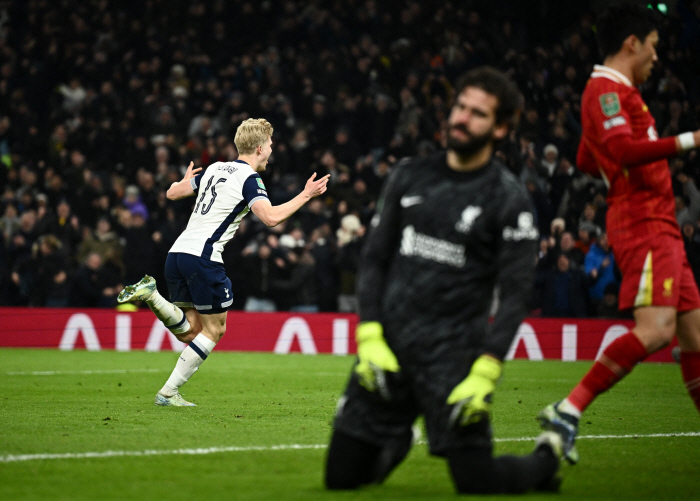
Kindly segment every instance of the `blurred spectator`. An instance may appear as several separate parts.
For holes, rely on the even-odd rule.
[[[140,132],[135,134],[125,153],[124,172],[129,182],[135,182],[135,176],[138,169],[152,165],[154,156],[154,153],[151,145],[148,141],[146,134]]]
[[[554,218],[550,224],[550,237],[559,239],[566,228],[566,224],[563,218]]]
[[[147,208],[147,218],[151,215],[158,212],[158,197],[159,191],[155,183],[155,178],[153,173],[148,170],[142,168],[137,171],[137,182],[140,195],[140,200],[135,201],[137,205],[140,201]]]
[[[582,270],[574,266],[566,253],[562,253],[557,257],[556,266],[545,275],[541,277],[536,285],[540,292],[540,302],[542,317],[556,317],[579,318],[586,317],[587,311],[587,291],[585,275]]]
[[[3,214],[0,218],[0,230],[6,246],[9,244],[11,236],[20,228],[20,218],[16,206],[12,203],[6,203]]]
[[[311,122],[313,126],[314,143],[317,148],[324,148],[330,146],[333,138],[333,133],[336,126],[332,115],[328,108],[328,100],[325,95],[317,94],[313,100]]]
[[[75,307],[112,307],[116,306],[116,296],[124,286],[117,280],[113,270],[106,269],[102,258],[100,254],[96,252],[90,252],[83,263],[79,267],[73,281],[70,296],[70,301],[69,305]]]
[[[590,223],[591,226],[588,226],[589,231],[594,231],[596,235],[600,235],[603,232],[601,227],[598,223],[599,219],[597,214],[598,212],[598,207],[595,202],[590,202],[585,205],[579,221],[579,226],[583,223]]]
[[[325,214],[325,209],[323,201],[317,197],[308,202],[305,206],[296,213],[294,217],[294,222],[299,225],[301,232],[305,235],[310,235],[312,231],[328,223],[328,219]]]
[[[80,79],[75,77],[70,80],[68,85],[63,84],[58,86],[58,91],[63,97],[63,104],[62,104],[64,111],[71,113],[77,111],[79,107],[83,104],[87,96],[87,92],[81,85]]]
[[[559,165],[559,153],[558,149],[555,145],[550,143],[545,146],[543,150],[543,155],[544,157],[541,162],[543,168],[546,170],[548,179],[552,177]]]
[[[591,245],[590,249],[585,258],[585,271],[589,278],[589,295],[593,312],[595,312],[602,301],[606,290],[611,283],[614,287],[619,287],[614,269],[615,265],[613,254],[608,242],[607,233],[602,233],[598,239]]]
[[[45,192],[48,198],[50,206],[55,208],[61,200],[67,200],[70,195],[69,191],[63,178],[58,172],[50,168],[44,172],[44,182]]]
[[[521,140],[521,153],[523,164],[520,174],[520,179],[525,183],[533,183],[541,190],[545,192],[549,190],[549,185],[548,180],[550,176],[547,170],[538,159],[534,149],[534,143],[525,140]]]
[[[531,179],[526,179],[525,185],[529,193],[535,209],[535,215],[538,229],[541,234],[545,234],[550,227],[554,212],[550,204],[549,198],[544,190],[536,182]]]
[[[87,231],[83,241],[79,248],[77,258],[79,262],[84,261],[90,253],[96,252],[102,259],[103,265],[109,261],[117,268],[121,270],[123,267],[122,259],[123,247],[116,232],[112,230],[112,225],[108,217],[103,216],[98,219],[95,229],[92,231]]]
[[[311,246],[311,253],[316,263],[315,270],[315,278],[318,297],[319,310],[323,312],[328,312],[337,311],[338,280],[337,273],[337,268],[335,264],[335,248],[331,241],[330,229],[330,225],[327,223],[318,227],[311,232],[309,239]]]
[[[676,174],[676,179],[681,183],[683,191],[683,195],[676,195],[675,199],[676,203],[676,216],[679,226],[683,226],[687,222],[693,224],[697,221],[700,216],[700,194],[693,179],[682,173]],[[686,204],[686,196],[689,203],[690,204]]]
[[[339,162],[333,150],[331,149],[326,149],[322,154],[318,163],[314,167],[313,171],[317,172],[317,176],[321,177],[326,174],[330,174],[329,184],[334,185],[342,180],[348,181],[352,174],[351,168],[349,166]]]
[[[157,248],[147,224],[147,213],[144,207],[136,206],[131,209],[125,209],[121,211],[120,223],[122,227],[124,242],[123,248],[124,282],[128,284],[136,283],[156,268],[155,257],[157,253]]]
[[[562,158],[558,163],[557,168],[551,176],[549,181],[550,185],[550,192],[549,192],[551,204],[556,213],[566,213],[565,207],[562,207],[562,200],[570,184],[574,178],[575,168],[567,158]]]
[[[360,215],[363,220],[368,221],[370,215],[374,209],[375,199],[367,190],[367,183],[361,179],[356,179],[352,185],[351,189],[343,194],[343,199],[347,202],[349,210],[356,212]]]
[[[36,212],[37,213],[36,230],[38,234],[43,235],[50,232],[54,216],[52,209],[49,205],[48,196],[42,193],[38,193],[35,198]]]
[[[594,223],[588,221],[584,221],[578,224],[578,238],[575,243],[574,247],[582,253],[585,260],[585,255],[589,252],[591,245],[597,240],[599,229]]]
[[[359,218],[352,213],[343,217],[340,227],[336,233],[338,250],[337,259],[337,267],[339,271],[339,279],[340,285],[338,297],[338,311],[343,312],[357,312],[358,305],[355,294],[357,270],[360,258],[361,249],[365,232],[365,228],[361,223]]]
[[[289,234],[285,234],[280,239],[280,245],[286,249],[286,258],[283,268],[284,275],[272,281],[270,285],[274,292],[278,309],[286,311],[309,312],[319,312],[315,273],[315,261],[308,245],[303,240]]]
[[[65,256],[61,251],[61,242],[54,236],[49,234],[40,237],[33,246],[31,258],[19,261],[12,271],[11,278],[17,292],[14,303],[19,305],[60,307],[68,305],[69,278],[68,274],[69,270]]]
[[[48,234],[40,237],[36,245],[35,256],[32,264],[34,276],[29,301],[29,306],[64,307],[68,305],[70,288],[69,272],[71,271],[67,261],[67,256],[63,253],[61,241],[53,235]]]
[[[82,238],[79,219],[76,215],[72,213],[70,204],[65,200],[60,200],[56,206],[56,211],[50,225],[49,232],[57,237],[61,242],[65,253],[69,256],[74,256],[81,242]]]
[[[362,155],[363,151],[355,138],[351,137],[349,129],[346,125],[340,125],[336,131],[333,144],[332,149],[336,158],[339,163],[350,167],[354,166],[358,158]]]
[[[620,312],[618,306],[618,299],[619,285],[615,283],[611,283],[606,286],[603,292],[602,300],[598,304],[595,315],[600,318],[625,318],[629,319],[633,316],[627,312]]]
[[[138,186],[131,185],[126,188],[124,197],[122,201],[123,206],[132,214],[138,214],[147,222],[149,218],[149,213],[148,209],[141,199]],[[127,283],[135,283],[135,282],[127,280]]]
[[[206,99],[203,104],[201,113],[193,118],[190,123],[187,132],[187,137],[190,139],[196,138],[201,144],[205,143],[207,138],[213,138],[222,132],[222,124],[220,120],[216,115],[214,103],[211,99]]]
[[[265,243],[260,243],[257,247],[253,246],[248,246],[244,252],[244,269],[246,273],[246,290],[248,294],[244,307],[245,311],[272,312],[278,310],[273,297],[273,291],[271,287],[271,281],[276,280],[279,275],[280,264],[284,265],[280,257],[273,257],[271,248]]]
[[[10,241],[7,247],[7,255],[10,262],[16,265],[20,265],[32,258],[32,248],[35,241],[39,236],[36,232],[35,226],[36,222],[36,212],[33,210],[26,210],[20,217],[20,225],[10,237]]]
[[[586,253],[579,247],[577,247],[577,242],[571,232],[567,231],[561,234],[561,238],[559,244],[559,249],[560,253],[566,253],[569,258],[573,263],[576,266],[582,267],[584,263]]]

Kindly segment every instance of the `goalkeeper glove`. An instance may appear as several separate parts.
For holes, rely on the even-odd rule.
[[[447,400],[447,404],[454,405],[449,422],[450,426],[465,426],[476,423],[488,417],[494,390],[502,372],[502,362],[490,355],[481,355],[474,363],[468,376],[452,390]]]
[[[387,344],[384,338],[382,325],[377,321],[359,323],[356,329],[357,352],[359,361],[355,368],[355,372],[361,385],[371,392],[378,391],[383,399],[388,400],[392,397],[389,391],[385,372],[397,373],[400,369],[397,359]]]

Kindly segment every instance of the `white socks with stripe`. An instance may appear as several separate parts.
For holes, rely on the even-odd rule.
[[[187,345],[181,354],[171,375],[163,387],[158,393],[166,397],[174,396],[178,391],[198,369],[203,362],[214,348],[216,343],[200,333]]]
[[[190,325],[183,311],[178,307],[166,300],[156,288],[146,302],[157,318],[161,320],[166,327],[174,334],[181,334],[186,332],[190,329]]]

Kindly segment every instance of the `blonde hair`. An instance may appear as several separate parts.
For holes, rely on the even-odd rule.
[[[253,154],[258,146],[262,144],[273,135],[273,127],[266,119],[254,119],[250,118],[242,122],[238,128],[235,135],[234,142],[239,154]]]

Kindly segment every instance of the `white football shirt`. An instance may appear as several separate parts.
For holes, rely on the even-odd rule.
[[[230,162],[217,162],[210,165],[207,169],[190,180],[191,185],[196,194],[196,202],[186,228],[173,245],[169,252],[174,253],[178,252],[190,254],[223,263],[221,255],[225,245],[232,238],[239,226],[242,219],[249,211],[253,203],[261,199],[268,199],[267,192],[261,178],[248,163],[240,160]]]

